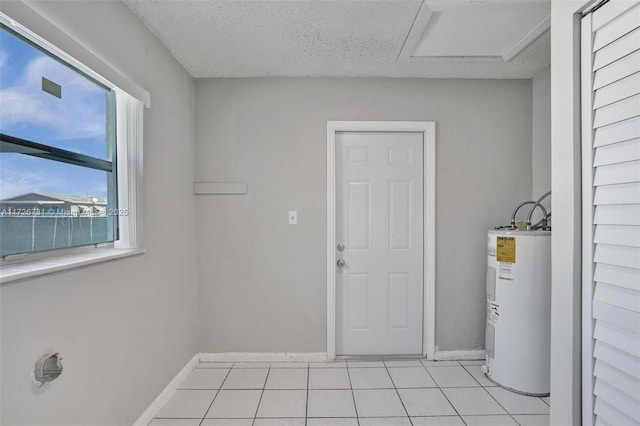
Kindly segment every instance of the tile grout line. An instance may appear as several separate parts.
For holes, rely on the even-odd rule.
[[[485,387],[479,386],[449,386],[442,389],[478,389],[482,388],[497,389],[501,387],[497,386],[489,386]],[[441,387],[436,384],[436,386],[425,386],[403,387],[397,389],[419,390],[420,389],[435,389]],[[368,387],[366,388],[359,388],[355,390],[391,390],[395,387]],[[182,388],[178,390],[182,390],[202,391],[209,390],[216,391],[216,388],[209,388],[205,389],[201,388]],[[265,390],[278,390],[287,391],[304,390],[304,389],[292,387],[293,388],[277,388],[269,389],[265,388]],[[349,388],[315,388],[309,390],[328,390],[332,391],[343,390],[349,390]],[[223,389],[226,390],[262,390],[257,388],[242,388],[240,389]],[[522,414],[525,415],[547,415],[545,414],[537,414]],[[540,398],[538,397],[529,397],[532,398]]]
[[[513,419],[516,424],[520,425],[520,422],[517,421],[512,413],[511,413],[501,404],[500,403],[486,388],[486,387],[497,388],[501,388],[498,386],[486,386],[482,385],[478,379],[467,369],[467,366],[460,364],[465,370],[468,374],[472,376],[475,381],[480,385],[483,390],[489,394],[504,411]],[[542,400],[542,398],[538,398],[541,400],[546,404],[546,401]]]
[[[500,406],[512,419],[517,425],[521,425],[520,424],[506,408],[489,392],[483,387],[481,388]]]
[[[348,363],[346,363],[348,379],[349,379],[349,384],[351,392],[354,405],[354,408],[356,416],[357,425],[360,426],[360,424],[357,407],[355,400],[354,389],[353,391],[352,383],[350,377],[350,375]]]
[[[269,367],[262,388],[260,397],[253,417],[252,426],[254,425],[256,420],[258,411],[260,407],[261,401],[264,394],[265,388],[267,383],[271,368],[271,363],[269,363]]]
[[[448,397],[437,382],[433,376],[432,376],[427,367],[428,366],[423,366],[427,373],[431,378],[437,386],[437,388],[445,398],[450,405],[454,410],[459,419],[464,423],[462,424],[467,425],[467,423],[457,409],[451,402]]]
[[[309,362],[307,369],[307,375],[306,390],[307,388],[306,395],[305,416],[304,424],[307,426],[308,418],[308,414],[309,394],[309,381],[310,371],[311,367]]]
[[[409,420],[411,426],[413,426],[413,422],[411,418],[401,397],[394,381],[390,373],[386,364],[386,362],[382,362],[388,375],[393,385],[397,395]]]
[[[204,421],[214,402],[221,390],[224,383],[227,379],[233,367],[233,362],[232,365],[228,370],[228,371],[223,380],[220,384],[219,388],[216,391],[216,393],[209,406],[205,412],[202,419],[200,421],[199,426],[201,426]]]
[[[474,377],[468,369],[463,365],[461,365],[463,369],[467,372],[480,387],[484,388],[484,387],[480,381]]]

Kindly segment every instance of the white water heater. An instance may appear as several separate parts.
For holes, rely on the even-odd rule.
[[[486,333],[486,359],[485,374],[493,383],[510,390],[527,395],[544,396],[549,395],[550,385],[550,351],[551,253],[551,231],[521,231],[509,229],[488,231],[487,304]]]

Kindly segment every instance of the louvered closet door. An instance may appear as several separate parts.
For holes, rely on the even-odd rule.
[[[640,425],[640,1],[612,0],[582,19],[583,207],[583,422],[587,425]]]

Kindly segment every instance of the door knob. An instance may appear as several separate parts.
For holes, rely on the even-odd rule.
[[[339,243],[337,246],[337,250],[340,252],[343,252],[345,249],[345,245],[343,243]]]
[[[344,259],[338,259],[337,261],[337,265],[340,269],[341,268],[345,266],[345,262]]]

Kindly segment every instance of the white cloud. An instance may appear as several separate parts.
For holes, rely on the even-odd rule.
[[[106,173],[66,164],[13,153],[0,153],[0,199],[31,192],[46,192],[97,196],[102,197],[106,196]]]
[[[2,161],[2,170],[0,174],[0,199],[37,191],[55,192],[51,188],[55,188],[60,187],[61,182],[55,176],[51,176],[46,172],[38,170],[26,170],[21,167],[16,169],[10,166],[10,163]]]
[[[39,127],[46,131],[48,136],[54,139],[79,139],[99,136],[105,133],[104,103],[96,103],[96,99],[105,99],[99,95],[104,92],[98,87],[79,74],[47,56],[41,56],[28,63],[23,74],[17,79],[16,84],[0,91],[0,114],[3,126]],[[62,99],[57,98],[41,90],[42,76],[62,86]]]

